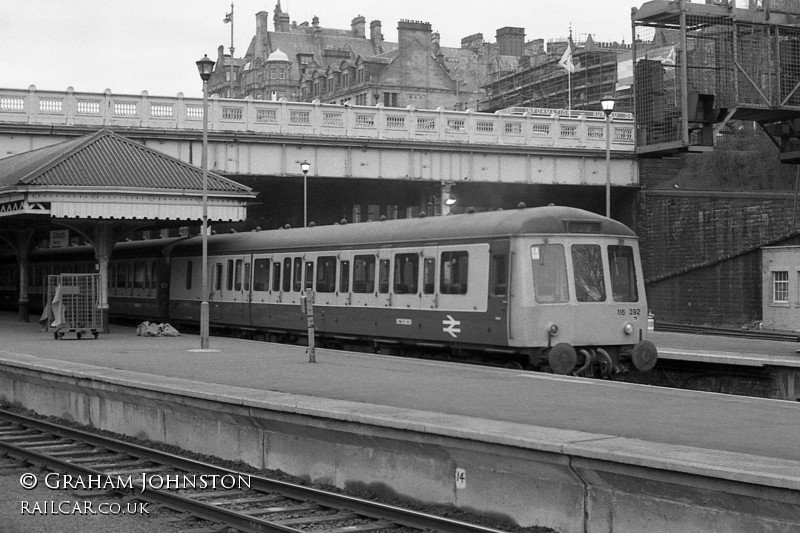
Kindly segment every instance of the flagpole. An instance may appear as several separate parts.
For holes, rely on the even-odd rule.
[[[568,71],[568,116],[571,116],[571,71]]]

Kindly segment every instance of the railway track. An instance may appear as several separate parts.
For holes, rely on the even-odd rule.
[[[81,485],[110,488],[115,492],[134,494],[137,499],[160,504],[171,509],[246,532],[294,532],[361,533],[376,532],[409,533],[423,531],[449,533],[503,533],[495,529],[305,486],[234,471],[184,457],[35,419],[0,409],[0,453],[44,468],[52,472],[79,478]]]
[[[795,342],[800,342],[800,336],[796,333],[773,331],[725,328],[705,326],[697,326],[658,322],[655,327],[656,331],[684,333],[707,335],[715,335],[744,338],[764,340],[771,340]]]

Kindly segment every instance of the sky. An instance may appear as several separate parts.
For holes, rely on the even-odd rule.
[[[205,54],[215,60],[220,44],[228,52],[231,45],[231,26],[222,22],[234,3],[234,45],[236,58],[244,55],[255,32],[255,14],[260,11],[270,12],[270,31],[276,0],[1,0],[0,5],[0,47],[2,51],[0,88],[25,89],[34,84],[39,90],[65,91],[69,86],[79,92],[100,93],[107,89],[116,94],[140,94],[145,90],[151,95],[201,97],[202,85],[194,63]],[[438,1],[434,0],[281,0],[282,10],[299,23],[318,15],[321,27],[347,29],[355,16],[363,15],[368,33],[371,20],[381,20],[385,41],[397,42],[397,21],[404,20],[428,22],[446,47],[460,47],[461,38],[481,32],[487,42],[495,42],[496,29],[508,26],[525,28],[525,40],[567,38],[571,28],[575,38],[591,33],[596,41],[631,41],[630,7],[639,7],[644,2],[633,0],[503,0],[496,3],[483,0]]]

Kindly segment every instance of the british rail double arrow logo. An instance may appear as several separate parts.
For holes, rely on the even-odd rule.
[[[457,337],[457,333],[462,332],[460,327],[461,321],[454,319],[452,316],[448,315],[442,322],[443,326],[443,332],[450,334],[453,338]]]

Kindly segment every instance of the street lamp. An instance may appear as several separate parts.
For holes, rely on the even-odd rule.
[[[611,217],[611,180],[610,157],[610,148],[611,144],[610,133],[610,127],[611,115],[614,109],[615,100],[611,95],[607,94],[601,100],[601,105],[606,117],[606,182],[605,186],[606,200],[606,217]]]
[[[205,56],[196,62],[200,76],[203,82],[203,120],[202,153],[201,157],[202,165],[202,183],[203,187],[202,198],[202,223],[201,227],[202,243],[202,297],[200,311],[200,326],[201,350],[209,349],[209,316],[208,289],[208,250],[207,239],[208,217],[208,200],[207,196],[208,186],[208,170],[207,155],[208,133],[208,108],[207,104],[208,94],[208,83],[215,62]]]
[[[307,175],[311,165],[305,159],[300,165],[304,178],[303,183],[304,201],[303,199],[304,207],[304,227],[307,227],[307,209],[308,205],[307,194]]]

